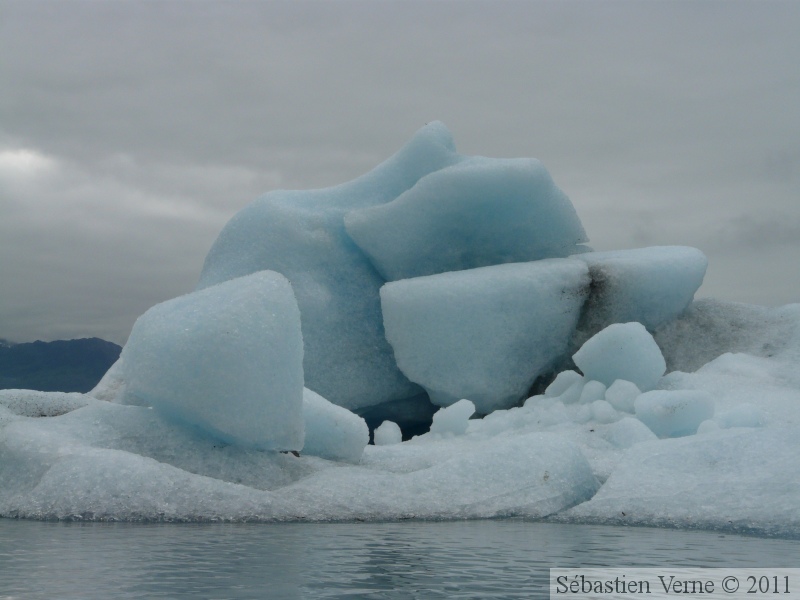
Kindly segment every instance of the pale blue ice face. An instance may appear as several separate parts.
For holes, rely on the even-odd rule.
[[[633,383],[641,390],[645,391],[653,389],[666,370],[666,364],[661,351],[650,333],[638,322],[611,325],[589,339],[572,358],[587,380],[596,380],[609,387],[617,380],[625,380]]]
[[[392,202],[348,213],[345,218],[346,230],[387,281],[506,263],[533,261],[546,258],[565,257],[578,251],[577,246],[587,238],[573,205],[553,181],[546,169],[536,159],[497,159],[474,157],[427,175]]]
[[[549,259],[540,261],[500,265],[402,280],[386,284],[380,291],[386,332],[401,370],[413,381],[425,387],[435,405],[446,406],[465,398],[474,402],[479,413],[486,414],[498,408],[507,408],[522,400],[536,377],[549,370],[566,355],[570,336],[577,323],[589,284],[586,264],[574,259]]]
[[[333,402],[351,410],[417,395],[421,390],[406,379],[398,369],[384,335],[379,293],[384,280],[344,230],[343,217],[350,211],[392,201],[429,173],[463,160],[455,151],[450,132],[440,123],[433,123],[420,130],[403,149],[369,173],[349,183],[322,190],[272,192],[258,199],[243,209],[226,225],[206,257],[198,289],[264,269],[280,272],[290,280],[300,308],[305,349],[304,369],[306,386]]]
[[[182,296],[154,306],[138,319],[120,358],[127,388],[122,402],[153,407],[171,418],[205,430],[228,443],[265,449],[300,450],[303,446],[303,415],[302,408],[303,374],[302,364],[303,350],[299,312],[289,281],[278,273],[262,271]]]

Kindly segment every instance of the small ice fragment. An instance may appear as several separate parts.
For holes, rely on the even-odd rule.
[[[398,444],[402,442],[402,433],[400,427],[394,422],[386,420],[378,427],[374,431],[374,444],[378,446]]]
[[[657,439],[657,436],[644,424],[640,420],[627,416],[608,427],[604,437],[614,446],[621,449],[626,449],[640,443]]]
[[[619,415],[615,409],[605,400],[596,400],[591,404],[592,414],[592,419],[597,422],[605,424],[614,422],[619,419]]]
[[[636,398],[641,394],[641,390],[633,383],[629,381],[618,379],[606,390],[605,399],[617,410],[630,413],[634,413],[634,403]]]
[[[434,414],[430,432],[439,434],[446,433],[451,433],[455,435],[461,435],[466,432],[469,422],[469,418],[475,411],[475,406],[470,400],[462,399],[452,405],[439,410]]]
[[[584,385],[580,395],[579,402],[581,404],[590,404],[595,401],[603,399],[606,391],[606,386],[602,383],[598,381],[589,381]]]
[[[575,383],[583,381],[583,376],[575,371],[568,370],[559,373],[550,385],[545,390],[544,395],[554,397],[560,396],[570,387]]]

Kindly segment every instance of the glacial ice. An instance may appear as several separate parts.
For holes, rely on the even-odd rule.
[[[264,449],[299,450],[303,447],[303,348],[298,307],[288,280],[278,273],[261,271],[167,301],[151,308],[137,320],[120,357],[126,383],[123,403],[151,406],[168,416],[203,429],[225,441]]]
[[[402,432],[399,426],[395,423],[391,421],[385,421],[374,430],[374,445],[379,446],[398,444],[402,442]]]
[[[356,463],[361,459],[364,449],[369,441],[369,430],[365,420],[349,411],[332,403],[309,389],[303,389],[303,418],[305,435],[302,453],[335,461],[344,461]]]
[[[582,260],[588,264],[592,282],[592,292],[587,301],[587,309],[578,328],[580,342],[611,324],[617,323],[638,322],[651,331],[672,321],[686,310],[703,281],[707,267],[707,258],[696,248],[677,246],[664,246],[602,252],[589,252],[577,254],[575,258]]]
[[[445,126],[435,123],[424,128],[397,155],[362,178],[325,191],[269,193],[232,218],[210,252],[197,291],[156,306],[140,318],[121,357],[92,392],[86,395],[0,390],[0,517],[150,521],[276,521],[471,518],[517,516],[557,521],[695,527],[800,537],[800,304],[770,309],[712,300],[691,301],[705,270],[705,258],[696,250],[679,247],[584,253],[582,226],[538,163],[458,156]],[[529,240],[515,224],[547,231]],[[440,410],[401,370],[430,391]],[[526,176],[537,181],[531,190],[521,187]],[[370,423],[376,445],[367,445]]]
[[[380,290],[387,338],[392,346],[399,367],[407,377],[425,388],[434,404],[446,406],[464,398],[470,399],[481,414],[510,406],[522,399],[536,378],[550,369],[566,355],[570,333],[577,323],[588,283],[585,263],[572,259],[546,259],[540,261],[500,265],[414,278],[388,283]]]
[[[463,435],[468,429],[470,417],[475,413],[476,409],[474,403],[466,399],[462,399],[455,403],[439,410],[434,414],[432,423],[430,429],[430,434],[442,434]]]
[[[637,418],[651,429],[658,437],[679,437],[695,434],[701,423],[713,417],[714,413],[714,401],[712,396],[706,392],[690,390],[654,390],[641,394],[635,401],[635,414]]]
[[[290,279],[300,309],[305,353],[304,360],[305,386],[333,402],[350,410],[413,396],[421,390],[408,381],[397,368],[389,345],[384,336],[379,294],[383,279],[344,230],[343,218],[351,211],[392,201],[429,173],[460,162],[464,158],[456,153],[450,132],[440,123],[432,123],[419,131],[405,147],[371,172],[351,182],[327,189],[308,191],[274,191],[259,198],[236,214],[223,229],[206,258],[198,285],[198,290],[261,270],[275,270]]]
[[[565,257],[578,251],[577,245],[588,240],[570,200],[556,187],[549,174],[539,161],[532,159],[493,159],[476,157],[432,173],[419,180],[416,185],[391,202],[351,212],[344,217],[347,231],[387,281],[507,263],[526,262],[547,258]]]
[[[618,379],[629,381],[635,384],[641,391],[653,390],[666,369],[666,364],[660,349],[649,332],[638,322],[627,323],[610,325],[591,338],[573,355],[573,359],[587,380],[596,380],[610,387]]]

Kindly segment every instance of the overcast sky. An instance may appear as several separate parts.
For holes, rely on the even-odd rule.
[[[671,244],[696,245],[711,259],[700,296],[771,305],[800,301],[800,2],[791,2],[335,2],[58,2],[0,0],[0,337],[19,342],[97,336],[123,344],[136,317],[154,304],[194,289],[208,249],[229,217],[269,189],[325,187],[362,174],[398,150],[425,122],[440,119],[451,129],[461,153],[503,157],[531,156],[540,158],[575,206],[597,250]]]

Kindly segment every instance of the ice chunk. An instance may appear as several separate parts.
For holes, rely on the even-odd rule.
[[[714,402],[712,396],[706,392],[689,390],[655,390],[641,394],[635,401],[635,416],[651,429],[658,437],[680,437],[694,434],[702,422],[714,416]]]
[[[585,382],[583,378],[576,381],[571,385],[557,398],[565,404],[571,404],[578,403],[582,395]]]
[[[303,389],[303,413],[305,428],[305,442],[301,453],[338,461],[359,462],[365,447],[369,441],[369,432],[366,421],[345,408],[333,404],[311,390]]]
[[[394,445],[402,442],[402,433],[399,426],[395,423],[391,421],[384,421],[381,425],[374,430],[374,444],[379,446],[384,445]]]
[[[575,371],[569,370],[560,372],[551,384],[546,388],[545,393],[546,396],[556,397],[561,395],[576,382],[583,382],[584,380],[583,376]]]
[[[592,416],[592,420],[603,424],[612,423],[618,420],[620,417],[616,410],[605,400],[596,400],[591,404]]]
[[[634,403],[636,398],[641,394],[641,390],[633,383],[629,381],[618,379],[605,391],[605,399],[617,410],[630,413],[634,413]]]
[[[707,260],[703,253],[695,248],[678,246],[665,246],[603,252],[591,252],[575,255],[576,259],[584,260],[589,267],[592,283],[592,292],[587,301],[579,328],[585,338],[613,323],[639,322],[652,331],[679,316],[690,304],[695,293],[702,283],[707,267]]]
[[[441,409],[434,414],[430,432],[434,434],[448,434],[461,435],[465,433],[468,427],[469,419],[475,412],[476,408],[473,402],[463,399],[445,408]]]
[[[605,432],[604,437],[617,448],[626,449],[643,442],[657,440],[657,436],[644,424],[639,420],[628,416],[618,421],[609,427]]]
[[[574,354],[573,359],[588,380],[597,380],[610,387],[617,379],[623,379],[634,383],[640,389],[645,391],[653,388],[666,370],[666,365],[660,350],[650,333],[639,323],[612,324],[590,339]]]
[[[344,229],[343,216],[352,210],[389,202],[411,187],[424,175],[463,160],[455,151],[451,133],[439,122],[424,126],[400,152],[367,174],[351,182],[327,189],[306,191],[274,191],[256,200],[233,217],[220,234],[206,258],[198,289],[266,269],[282,273],[291,281],[301,312],[305,351],[304,369],[306,385],[334,403],[352,409],[409,397],[421,393],[398,370],[383,331],[379,289],[384,282],[368,259],[355,245]]]
[[[351,212],[344,217],[347,231],[387,281],[513,262],[526,262],[545,258],[564,257],[576,252],[576,245],[588,240],[574,208],[564,193],[557,188],[546,169],[536,159],[495,159],[476,157],[425,176],[413,187],[391,202]]]
[[[464,397],[472,400],[480,414],[510,406],[525,397],[533,381],[565,356],[570,333],[576,324],[588,282],[587,270],[583,262],[572,259],[547,259],[542,261],[501,265],[403,280],[386,284],[381,291],[386,334],[401,369],[411,380],[425,387],[435,405],[446,406]]]
[[[152,406],[174,419],[196,426],[229,443],[266,449],[299,450],[303,447],[303,346],[298,308],[289,282],[279,273],[261,271],[155,305],[137,320],[121,355],[127,387],[125,403]]]
[[[588,381],[583,386],[579,400],[579,403],[584,404],[590,404],[598,400],[603,400],[606,390],[606,385],[598,381]]]

